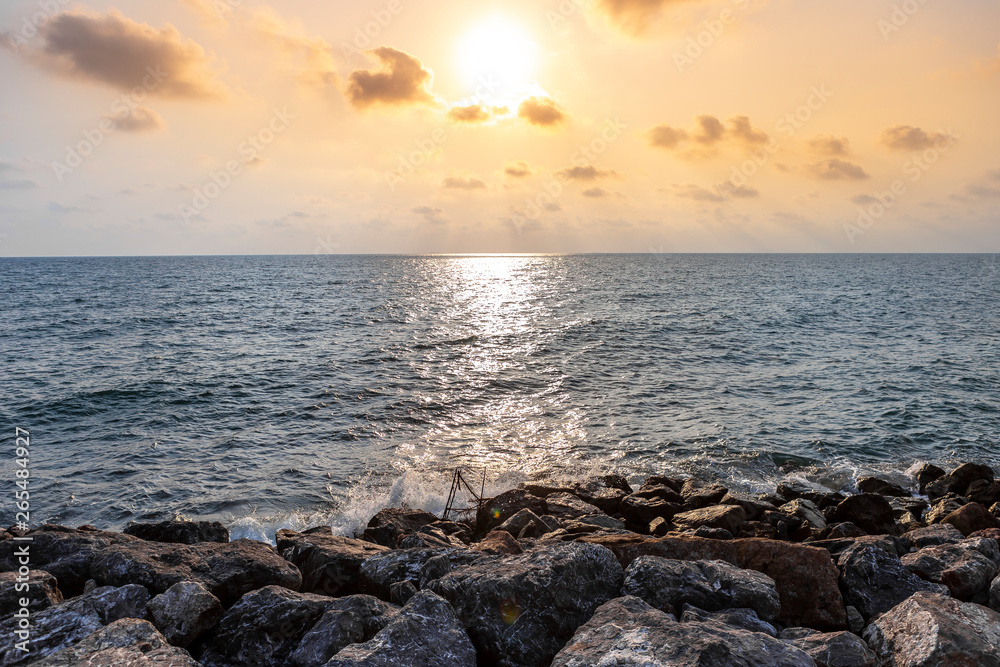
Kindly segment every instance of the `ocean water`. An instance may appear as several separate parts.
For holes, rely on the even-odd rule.
[[[902,482],[914,463],[978,460],[1000,467],[1000,258],[995,256],[646,255],[194,257],[160,258],[0,259],[0,423],[9,433],[3,469],[13,479],[15,426],[31,431],[32,523],[93,524],[106,528],[178,516],[222,520],[236,536],[269,540],[277,528],[327,524],[349,535],[386,503],[442,510],[455,466],[494,492],[528,479],[618,472],[638,481],[652,472],[700,475],[746,491],[766,491],[783,477],[800,476],[848,490],[859,474],[874,472]]]

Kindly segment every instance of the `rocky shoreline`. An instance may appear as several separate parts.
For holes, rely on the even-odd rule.
[[[47,525],[30,531],[0,530],[0,665],[258,666],[479,667],[807,666],[842,667],[961,665],[1000,665],[1000,483],[986,465],[966,464],[950,472],[926,464],[916,472],[911,490],[874,477],[857,480],[858,494],[848,495],[803,480],[780,484],[774,494],[746,497],[701,480],[650,477],[637,489],[612,474],[582,482],[531,482],[492,498],[469,521],[444,521],[426,512],[402,508],[382,509],[356,538],[334,536],[329,527],[277,532],[277,547],[247,540],[231,541],[224,525],[204,522],[133,523],[122,533]],[[30,653],[17,648],[27,618]],[[20,567],[25,544],[30,550],[30,574]]]

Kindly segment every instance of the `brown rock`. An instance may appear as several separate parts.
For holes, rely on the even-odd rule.
[[[737,533],[741,525],[746,522],[746,512],[739,505],[718,505],[713,507],[707,507],[677,514],[672,519],[673,524],[681,530],[703,527],[716,528],[726,530],[733,534]]]
[[[918,483],[920,493],[925,493],[926,486],[930,483],[944,476],[946,471],[936,466],[929,464],[924,464],[918,469],[914,475]]]
[[[692,479],[688,479],[681,488],[680,494],[684,498],[686,506],[697,509],[706,507],[717,504],[727,495],[728,491],[725,487],[717,484],[708,484]]]
[[[979,503],[986,507],[990,507],[999,502],[1000,502],[1000,482],[989,480],[976,480],[970,484],[965,494],[970,501]]]
[[[63,601],[63,597],[58,587],[56,579],[50,573],[40,570],[32,570],[26,579],[20,578],[17,572],[6,572],[0,573],[0,618],[5,619],[10,618],[21,609],[20,600],[26,598],[29,602],[27,607],[31,613],[37,612],[57,604]],[[23,591],[17,589],[17,584],[22,584],[26,587]]]
[[[482,540],[478,543],[473,545],[472,549],[488,554],[503,555],[516,555],[522,553],[522,549],[516,540],[507,531],[494,531],[489,534]]]
[[[969,538],[982,538],[993,539],[1000,543],[1000,528],[992,528],[988,529],[977,531],[969,535]]]
[[[833,516],[837,522],[849,522],[853,523],[871,535],[891,534],[895,528],[895,521],[892,507],[883,496],[864,493],[848,497],[838,504]]]
[[[977,503],[970,503],[947,515],[941,522],[952,525],[967,536],[977,531],[1000,527],[1000,521],[995,517],[983,506]]]
[[[590,515],[601,514],[601,510],[595,506],[583,501],[575,495],[562,493],[556,493],[548,496],[545,501],[548,514],[561,520],[572,519]]]
[[[648,526],[657,516],[669,521],[683,508],[679,504],[667,502],[659,498],[644,498],[633,493],[623,499],[620,506],[620,513],[628,525],[635,527]]]
[[[277,538],[279,548],[284,558],[298,567],[302,574],[302,591],[335,597],[342,597],[360,592],[359,571],[363,562],[374,555],[388,551],[386,547],[366,541],[331,535],[328,528],[322,531],[299,533],[288,530],[278,531]]]
[[[936,499],[927,513],[924,518],[925,522],[929,525],[938,524],[949,514],[959,509],[969,503],[966,498],[950,494],[947,496]]]
[[[414,533],[424,526],[438,521],[437,517],[425,511],[405,508],[385,508],[378,512],[369,522],[363,534],[364,540],[390,548],[394,548],[400,537]]]
[[[144,540],[168,543],[193,544],[204,542],[212,542],[225,543],[230,541],[230,535],[228,529],[219,522],[197,521],[178,521],[165,521],[157,523],[130,523],[123,532]]]
[[[858,489],[863,493],[867,493],[885,496],[904,497],[908,497],[912,495],[910,492],[900,486],[878,478],[872,477],[861,477],[857,483]]]
[[[522,489],[515,489],[503,493],[487,501],[477,513],[477,533],[484,534],[489,532],[523,509],[530,510],[539,517],[548,514],[545,500],[535,496]]]

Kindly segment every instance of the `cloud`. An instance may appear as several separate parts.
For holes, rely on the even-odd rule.
[[[599,187],[594,187],[583,191],[582,194],[584,197],[593,198],[603,198],[608,196],[611,194],[609,192]]]
[[[48,18],[39,28],[42,46],[28,53],[27,57],[41,66],[64,76],[109,85],[124,92],[144,85],[151,96],[197,99],[216,99],[225,97],[226,88],[216,80],[216,74],[209,68],[209,58],[203,48],[194,41],[186,39],[171,25],[158,29],[128,19],[116,10],[111,10],[106,16],[77,12],[65,12]],[[151,73],[163,73],[160,77],[151,77]]]
[[[728,120],[730,134],[737,140],[749,145],[759,145],[767,143],[770,139],[768,134],[760,130],[754,129],[751,124],[750,119],[746,116],[734,116]]]
[[[934,147],[937,143],[951,140],[948,135],[940,133],[929,133],[920,128],[906,125],[898,125],[885,129],[880,138],[881,143],[892,150],[903,151],[919,151]]]
[[[413,213],[423,216],[428,223],[435,224],[443,224],[448,220],[444,210],[435,207],[425,206],[421,206],[412,209]]]
[[[357,108],[363,110],[376,105],[390,106],[429,105],[436,104],[436,98],[428,91],[433,79],[433,73],[424,67],[418,59],[408,54],[390,47],[383,46],[370,51],[380,62],[384,66],[380,71],[358,70],[350,74],[346,94],[350,102]]]
[[[451,176],[444,179],[442,186],[447,189],[457,189],[469,191],[487,189],[487,184],[480,179],[472,177],[467,177]]]
[[[703,202],[722,202],[726,201],[725,197],[718,193],[694,184],[686,184],[681,186],[677,186],[676,196]]]
[[[744,185],[739,187],[731,187],[727,190],[732,197],[741,198],[755,198],[760,196],[759,190],[753,187]]]
[[[870,195],[865,194],[861,194],[853,197],[849,200],[853,203],[859,206],[865,206],[879,202],[876,198]]]
[[[223,0],[181,0],[181,3],[197,14],[205,23],[221,23],[225,22],[226,14],[234,10],[228,3]]]
[[[612,25],[625,33],[635,36],[640,36],[648,32],[651,23],[655,21],[666,7],[679,3],[682,0],[597,0],[597,9],[607,17]]]
[[[673,128],[666,125],[660,125],[651,129],[648,133],[649,142],[651,146],[667,149],[672,149],[688,139],[688,135],[685,130]]]
[[[495,117],[505,115],[509,113],[509,109],[505,107],[490,107],[480,104],[465,106],[457,106],[450,109],[447,116],[450,121],[459,123],[476,124],[486,123]]]
[[[524,178],[531,175],[532,171],[527,163],[518,161],[520,162],[506,163],[504,170],[505,175],[515,178]]]
[[[533,125],[543,127],[554,127],[565,123],[568,119],[567,115],[551,98],[535,97],[523,100],[518,109],[518,116]]]
[[[614,177],[618,177],[617,172],[609,170],[600,170],[591,165],[586,166],[578,166],[561,170],[556,174],[561,178],[565,180],[588,182],[592,182],[603,178]]]
[[[803,171],[809,177],[821,180],[866,180],[871,177],[862,167],[844,160],[835,158],[804,166]]]
[[[276,46],[288,56],[301,58],[299,78],[303,84],[315,87],[322,87],[336,84],[339,78],[337,74],[331,45],[321,38],[309,36],[301,25],[294,25],[281,18],[272,8],[261,8],[254,12],[251,21],[251,25],[255,31]]]
[[[708,145],[711,145],[721,140],[725,132],[725,128],[719,119],[710,115],[703,115],[696,117],[696,122],[697,128],[693,138],[696,142]]]
[[[136,107],[129,112],[115,116],[106,114],[103,118],[111,120],[114,124],[116,129],[121,131],[139,133],[157,131],[165,128],[166,125],[161,116],[155,111],[147,107],[141,105]]]
[[[848,155],[850,151],[849,146],[849,140],[845,137],[838,138],[830,135],[819,135],[808,141],[808,147],[810,151],[816,154],[831,157],[843,157]]]
[[[728,119],[725,124],[713,115],[700,115],[695,118],[695,127],[691,130],[676,128],[664,124],[656,126],[647,132],[648,143],[653,147],[668,150],[674,150],[691,141],[710,148],[724,142],[746,147],[755,146],[767,143],[771,138],[768,134],[753,127],[749,117],[742,115],[737,115]]]
[[[983,199],[993,199],[1000,198],[1000,170],[993,170],[986,173],[984,177],[978,180],[978,182],[966,186],[964,192],[966,196]]]
[[[34,181],[25,179],[9,181],[0,181],[0,190],[25,190],[37,188],[38,184]]]

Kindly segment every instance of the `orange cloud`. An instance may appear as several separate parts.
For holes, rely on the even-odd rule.
[[[680,3],[684,0],[598,0],[597,5],[598,10],[606,16],[615,27],[628,34],[636,36],[645,34],[651,25],[667,6]]]
[[[871,177],[862,167],[844,160],[834,158],[803,167],[803,173],[812,178],[823,180],[866,180]]]
[[[448,115],[448,119],[454,122],[472,124],[480,124],[488,122],[497,116],[502,116],[510,112],[506,107],[489,107],[479,104],[465,106],[456,106],[449,110]]]
[[[472,177],[449,176],[443,180],[442,187],[449,189],[455,189],[471,191],[487,189],[487,184],[480,179]]]
[[[362,110],[377,105],[390,106],[427,105],[437,103],[434,97],[428,90],[433,78],[433,73],[425,68],[417,58],[392,48],[383,46],[370,51],[384,65],[381,71],[359,70],[350,74],[346,94],[350,102],[357,108]]]
[[[518,116],[533,125],[544,127],[553,127],[565,123],[568,119],[567,115],[551,98],[531,97],[521,103],[518,110]]]
[[[819,155],[831,157],[841,157],[846,156],[850,153],[849,144],[849,140],[845,137],[838,138],[830,135],[821,135],[809,140],[808,145],[810,151]]]
[[[120,115],[112,116],[103,116],[113,122],[117,130],[128,132],[139,133],[157,131],[165,128],[166,125],[161,116],[153,110],[140,105],[130,111]]]
[[[937,143],[950,141],[950,137],[942,133],[929,133],[918,127],[903,125],[898,125],[885,129],[880,138],[881,143],[891,150],[902,151],[919,151],[934,147]]]
[[[652,147],[673,150],[690,141],[711,148],[725,141],[744,146],[758,146],[770,142],[770,135],[753,127],[749,117],[741,115],[734,116],[728,119],[725,124],[713,115],[700,115],[695,118],[695,128],[690,131],[665,125],[656,126],[647,132],[648,141]],[[710,154],[702,151],[695,154],[704,156]]]
[[[585,182],[592,182],[603,178],[618,177],[617,172],[608,170],[608,171],[598,169],[591,165],[586,166],[578,166],[561,170],[557,174],[561,179]]]
[[[324,86],[337,84],[338,79],[331,45],[321,38],[308,36],[302,27],[292,25],[279,16],[272,8],[262,8],[253,13],[251,25],[255,31],[291,57],[301,58],[302,65],[299,77],[304,84],[315,86]]]
[[[508,163],[505,167],[504,171],[505,175],[515,178],[524,178],[531,175],[532,172],[528,164],[524,162],[515,162],[513,163]]]

